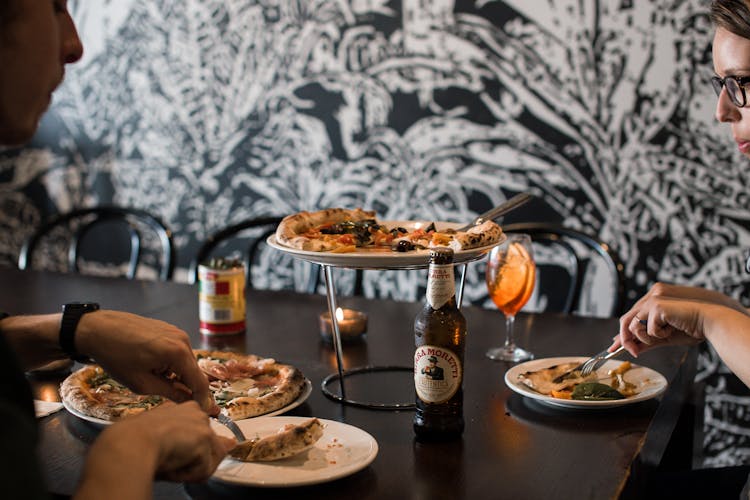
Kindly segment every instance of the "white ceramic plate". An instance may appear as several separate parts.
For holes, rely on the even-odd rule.
[[[535,392],[529,387],[517,380],[519,375],[526,372],[544,369],[558,364],[574,362],[579,363],[585,361],[587,357],[557,357],[532,360],[514,366],[506,372],[505,382],[510,389],[524,396],[552,406],[569,408],[588,409],[596,409],[609,408],[632,404],[647,400],[655,397],[662,393],[667,387],[667,380],[659,373],[647,367],[635,365],[624,374],[624,380],[642,386],[638,394],[619,400],[598,401],[568,400],[555,398]],[[607,371],[618,367],[623,361],[609,360],[596,371],[602,378],[606,377]]]
[[[310,379],[305,379],[305,384],[298,398],[288,405],[272,412],[262,415],[264,417],[268,417],[282,414],[289,411],[305,402],[312,392],[312,385]],[[114,422],[90,416],[83,414],[71,407],[63,399],[63,405],[67,411],[79,418],[100,426],[107,426],[112,424]],[[252,417],[256,419],[260,417]]]
[[[230,458],[225,458],[211,478],[223,482],[241,485],[261,487],[289,487],[315,484],[330,481],[353,474],[368,466],[375,458],[378,452],[377,442],[370,434],[354,426],[330,420],[320,419],[324,426],[324,433],[312,449],[295,456],[272,462],[243,462]],[[264,437],[275,433],[286,424],[298,424],[307,421],[310,417],[280,417],[261,417],[236,422],[248,438]],[[231,432],[219,423],[211,422],[218,434],[231,436]]]
[[[266,241],[269,246],[304,260],[319,264],[340,267],[366,269],[415,269],[428,267],[429,250],[416,250],[408,252],[395,252],[388,250],[376,250],[358,249],[354,252],[344,253],[306,251],[292,248],[277,242],[275,235],[270,235]],[[503,234],[498,242],[483,247],[455,252],[454,257],[454,263],[458,264],[479,260],[493,248],[505,240],[506,236]],[[420,221],[390,220],[392,221],[378,221],[388,227],[401,227],[410,230],[428,226],[432,221]],[[434,222],[438,230],[461,227],[463,224],[451,222]]]

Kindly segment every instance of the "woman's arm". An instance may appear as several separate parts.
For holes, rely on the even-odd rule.
[[[750,386],[750,317],[746,313],[719,303],[690,300],[653,295],[640,301],[621,319],[620,332],[613,345],[623,345],[634,356],[657,346],[695,344],[708,340],[727,365],[746,385]],[[646,324],[641,323],[640,319],[646,319]]]

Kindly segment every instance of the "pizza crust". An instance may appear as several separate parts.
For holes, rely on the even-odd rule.
[[[454,230],[433,231],[427,232],[418,228],[409,232],[403,229],[389,228],[377,224],[375,212],[359,209],[332,208],[313,212],[302,212],[284,217],[275,232],[277,242],[286,246],[301,250],[319,252],[351,252],[358,248],[383,247],[383,241],[390,242],[385,244],[393,251],[409,251],[416,248],[432,248],[440,246],[450,246],[455,252],[488,246],[499,241],[502,235],[501,227],[490,220],[474,226],[464,232],[458,232]],[[334,225],[349,222],[354,224],[369,220],[376,221],[376,230],[370,229],[371,241],[363,242],[360,234],[356,243],[351,239],[347,242],[342,242],[338,237],[346,237],[338,232],[321,234],[317,231],[322,227],[328,230]],[[405,247],[398,243],[406,243]]]
[[[324,425],[315,417],[298,425],[290,424],[283,427],[275,434],[263,438],[250,440],[240,443],[228,453],[235,459],[248,462],[255,461],[273,461],[290,457],[303,452],[313,447],[316,442],[323,436]]]
[[[164,397],[152,395],[140,395],[113,381],[107,382],[96,387],[92,386],[91,381],[103,377],[108,377],[105,371],[99,365],[87,365],[68,376],[59,387],[62,400],[73,409],[81,414],[109,421],[115,421],[138,414],[166,403],[168,400]]]
[[[258,368],[258,374],[273,381],[273,387],[271,391],[259,397],[251,396],[233,398],[225,403],[221,411],[234,420],[256,417],[282,408],[289,405],[298,398],[304,388],[305,378],[299,369],[290,365],[276,363],[273,359],[250,355],[244,355],[230,352],[195,350],[196,356],[205,360],[232,360],[241,364],[255,364]],[[210,378],[220,378],[222,374],[208,372],[205,368],[206,363],[199,363]]]
[[[276,232],[277,242],[293,248],[309,251],[329,251],[334,248],[325,242],[303,236],[305,232],[317,226],[328,223],[334,224],[347,221],[357,222],[375,218],[377,214],[373,211],[366,211],[359,208],[353,209],[333,208],[312,212],[304,211],[287,216],[279,223]]]
[[[281,379],[275,390],[258,398],[246,397],[236,398],[228,402],[223,411],[234,420],[238,420],[262,415],[283,408],[296,400],[304,389],[305,379],[301,372],[294,367],[287,365],[277,365]]]
[[[270,358],[226,352],[194,350],[199,364],[203,368],[213,360],[215,371],[203,369],[210,381],[221,381],[219,385],[245,382],[248,388],[262,386],[262,394],[258,396],[245,395],[221,402],[222,412],[236,420],[258,416],[281,409],[295,401],[305,388],[305,379],[301,371],[290,365],[281,364]],[[87,365],[68,376],[60,385],[60,393],[63,400],[69,407],[80,414],[110,421],[114,421],[138,414],[170,401],[162,396],[137,394],[115,381],[99,365]]]
[[[478,225],[475,225],[465,232],[457,233],[449,243],[449,247],[456,251],[478,248],[489,245],[498,241],[502,235],[502,230],[499,225],[492,221],[486,221]]]

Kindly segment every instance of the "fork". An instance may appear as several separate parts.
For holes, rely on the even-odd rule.
[[[568,378],[575,372],[580,371],[581,376],[585,377],[589,375],[599,368],[604,363],[608,360],[613,358],[620,354],[624,350],[624,346],[621,346],[611,353],[605,350],[593,356],[571,370],[560,375],[552,380],[553,383],[559,383]]]
[[[581,367],[581,375],[585,377],[589,375],[600,367],[608,360],[613,358],[620,354],[624,350],[624,346],[620,346],[619,348],[612,352],[605,350],[584,362]]]
[[[219,413],[216,417],[211,417],[213,418],[226,427],[233,433],[239,444],[247,440],[244,434],[237,424],[229,417],[223,413]]]
[[[610,353],[606,350],[603,351],[593,356],[571,370],[558,376],[551,381],[554,383],[559,383],[568,378],[575,372],[580,370],[582,376],[587,376],[597,369],[608,360],[613,358],[620,354],[625,349],[622,345],[617,349]],[[639,319],[639,323],[645,326],[648,324],[647,319]]]

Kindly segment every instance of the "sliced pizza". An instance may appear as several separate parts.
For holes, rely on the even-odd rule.
[[[68,406],[80,414],[108,421],[114,421],[141,413],[164,404],[169,399],[156,395],[145,395],[137,394],[114,379],[98,365],[87,365],[68,376],[61,384],[60,393],[63,400]]]
[[[239,444],[228,453],[237,460],[250,462],[255,461],[275,461],[293,456],[312,448],[323,435],[324,425],[316,418],[312,418],[300,424],[288,424],[279,429],[277,433],[266,437],[247,440]]]
[[[358,209],[332,208],[313,212],[304,211],[285,217],[280,223],[276,231],[276,237],[279,243],[302,250],[315,251],[336,251],[344,247],[356,247],[356,240],[357,234],[363,235],[369,232],[369,224],[365,221],[370,221],[375,224],[375,212]],[[338,224],[347,229],[338,229],[334,226]]]
[[[208,377],[210,387],[216,401],[223,413],[236,420],[262,415],[287,406],[300,396],[305,384],[305,379],[301,371],[290,365],[277,363],[274,359],[228,352],[195,350],[199,367]]]
[[[404,252],[441,246],[446,246],[458,251],[484,247],[500,241],[502,230],[494,221],[486,221],[465,231],[460,231],[450,228],[438,229],[433,222],[424,227],[405,228],[395,225],[391,227],[377,221],[375,212],[356,209],[331,208],[314,212],[302,212],[285,217],[278,226],[276,232],[276,241],[286,246],[301,250],[323,252],[344,253],[362,250]]]
[[[303,374],[296,367],[278,363],[272,359],[258,356],[216,351],[196,350],[195,354],[199,366],[207,376],[213,397],[223,413],[236,420],[258,416],[279,410],[294,402],[301,395],[306,383]],[[107,421],[116,421],[164,404],[168,399],[161,396],[137,394],[111,377],[103,368],[97,365],[88,365],[66,377],[60,388],[61,398],[70,408],[83,415]]]

